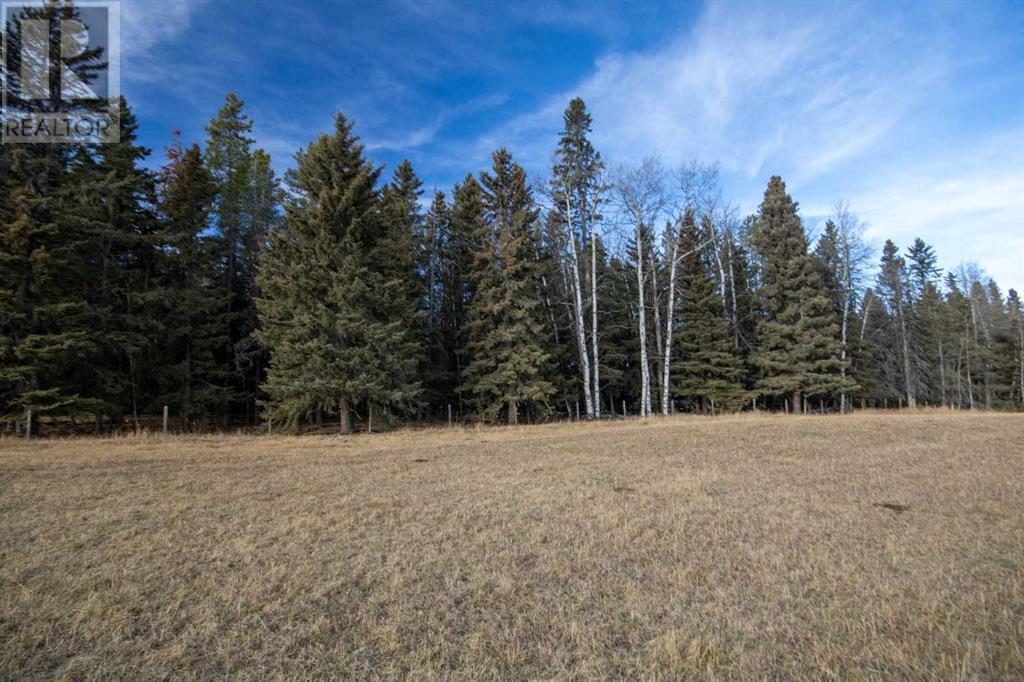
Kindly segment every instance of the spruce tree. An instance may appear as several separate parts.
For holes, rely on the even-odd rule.
[[[836,315],[814,258],[808,251],[807,238],[798,214],[798,206],[787,193],[782,179],[774,175],[768,184],[760,210],[757,229],[757,242],[761,263],[761,298],[763,313],[758,326],[758,349],[754,359],[761,373],[757,388],[763,395],[790,396],[792,410],[799,413],[805,395],[823,397],[853,388],[852,381],[840,375],[841,360]]]
[[[445,288],[445,299],[450,307],[451,345],[455,398],[458,404],[457,411],[460,419],[465,416],[467,405],[464,389],[463,371],[470,363],[469,344],[469,309],[475,297],[477,276],[474,271],[475,255],[482,247],[482,240],[488,237],[488,229],[484,219],[483,190],[479,182],[469,173],[462,182],[453,188],[453,201],[449,218],[450,225]]]
[[[244,112],[244,102],[233,92],[229,92],[216,116],[206,127],[207,137],[204,160],[215,181],[217,191],[212,214],[214,225],[220,238],[222,277],[227,300],[223,321],[228,327],[228,341],[221,354],[225,365],[225,393],[224,418],[226,424],[234,401],[240,399],[246,403],[246,396],[240,394],[244,385],[253,383],[253,377],[243,374],[242,367],[251,368],[250,328],[245,323],[255,317],[254,304],[249,298],[255,273],[245,267],[254,260],[245,250],[252,245],[252,217],[245,212],[247,198],[251,190],[253,166],[251,130],[253,123]]]
[[[259,274],[260,297],[257,302],[262,327],[257,337],[270,349],[270,364],[264,386],[268,414],[295,428],[302,417],[323,408],[337,411],[343,433],[352,430],[352,410],[405,410],[415,404],[421,392],[414,376],[418,355],[418,342],[408,306],[409,279],[387,260],[397,256],[409,240],[397,234],[400,227],[383,221],[380,195],[375,186],[381,171],[366,160],[351,124],[340,112],[336,117],[334,134],[322,135],[296,156],[297,167],[287,176],[293,195],[286,204],[284,224],[271,235]]]
[[[208,235],[213,205],[216,194],[216,182],[206,167],[199,147],[194,145],[186,149],[177,140],[168,150],[168,163],[163,170],[160,190],[161,256],[156,267],[161,296],[162,347],[160,352],[164,362],[160,373],[164,392],[160,399],[178,413],[182,431],[190,431],[196,418],[205,421],[223,409],[225,395],[222,353],[228,341],[228,331],[224,318],[228,297],[218,276],[219,243]]]
[[[243,402],[246,422],[255,424],[257,412],[257,394],[264,377],[268,359],[267,351],[256,339],[258,316],[255,302],[260,294],[256,278],[260,261],[269,239],[281,222],[281,205],[283,197],[279,181],[271,165],[271,156],[261,148],[252,153],[248,187],[243,198],[242,210],[248,225],[241,254],[242,260],[239,270],[245,273],[240,294],[243,305],[236,316],[233,362],[241,393],[236,397]]]
[[[895,323],[896,341],[898,345],[894,352],[902,359],[899,366],[900,376],[908,407],[916,407],[916,388],[917,380],[914,369],[917,363],[914,351],[911,290],[907,273],[905,260],[898,255],[898,249],[890,239],[884,244],[877,281],[877,293],[887,307],[890,315]]]
[[[543,350],[542,338],[544,333],[537,288],[538,274],[533,227],[537,214],[523,169],[513,161],[510,153],[503,148],[493,153],[493,172],[481,176],[485,222],[474,236],[473,286],[474,295],[470,308],[469,338],[468,349],[472,358],[465,372],[465,381],[479,417],[494,421],[503,411],[508,423],[517,424],[520,407],[526,407],[535,417],[546,412],[554,388],[545,376],[550,356]]]
[[[1024,304],[1015,289],[1009,289],[1006,304],[1010,327],[1012,362],[1010,401],[1016,405],[1017,409],[1024,409]]]
[[[677,336],[678,344],[672,368],[674,372],[673,395],[681,398],[698,411],[736,411],[747,401],[747,394],[742,384],[743,365],[727,321],[722,314],[721,299],[711,276],[711,266],[706,249],[700,248],[710,236],[709,217],[705,216],[704,225],[700,228],[696,223],[692,210],[687,209],[679,226],[679,252],[682,256],[678,274],[680,304]]]
[[[152,353],[162,335],[157,320],[158,291],[153,287],[157,254],[156,190],[154,174],[142,166],[150,151],[136,144],[137,119],[122,97],[120,107],[118,142],[85,146],[72,158],[71,171],[75,186],[75,218],[87,237],[85,297],[89,305],[89,328],[95,355],[82,361],[74,379],[78,391],[98,401],[103,411],[115,415],[130,411],[135,429],[139,428],[139,413],[150,408],[153,395],[149,390]]]
[[[418,363],[417,373],[421,378],[432,370],[422,350],[429,347],[432,331],[430,327],[431,315],[427,309],[432,303],[432,297],[427,290],[430,273],[430,250],[432,246],[426,236],[426,224],[420,206],[422,184],[409,161],[405,160],[396,167],[391,182],[382,190],[381,223],[384,233],[370,255],[375,262],[372,267],[390,282],[392,294],[389,302],[393,310],[386,316],[405,319],[414,327],[412,331],[418,345],[415,355]],[[437,396],[432,393],[433,382],[427,380],[424,384],[425,391],[421,397],[428,401]]]

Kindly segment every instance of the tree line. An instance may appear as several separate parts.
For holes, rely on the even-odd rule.
[[[139,428],[167,404],[181,431],[274,423],[290,430],[331,421],[343,431],[400,421],[474,420],[509,423],[691,412],[714,414],[749,409],[844,412],[858,407],[937,406],[966,409],[1021,409],[1024,392],[1024,311],[1017,291],[1003,292],[973,264],[943,274],[931,246],[918,238],[903,251],[887,240],[877,258],[854,211],[838,201],[815,239],[780,177],[770,178],[757,213],[743,217],[723,198],[716,166],[696,163],[665,170],[656,159],[610,168],[590,140],[592,120],[582,99],[569,102],[548,176],[532,182],[507,148],[494,151],[489,168],[429,197],[408,160],[383,177],[384,169],[367,157],[349,119],[338,113],[333,128],[300,150],[282,183],[266,152],[256,147],[242,100],[230,93],[199,146],[172,136],[159,171],[148,170],[133,111],[122,101],[120,143],[97,145],[0,145],[0,414],[8,432],[20,428],[27,411],[80,429]]]

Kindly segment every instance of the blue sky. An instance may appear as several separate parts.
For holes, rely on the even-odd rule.
[[[329,128],[336,109],[353,118],[371,157],[389,167],[409,157],[429,190],[446,188],[469,172],[483,170],[493,149],[505,144],[536,181],[547,171],[565,105],[572,96],[583,96],[594,116],[594,142],[612,165],[656,154],[668,168],[693,159],[720,164],[726,196],[744,214],[754,211],[770,175],[781,174],[810,225],[820,221],[834,200],[843,197],[868,225],[871,239],[893,238],[904,249],[918,235],[936,246],[943,268],[975,260],[1005,288],[1024,289],[1024,3],[874,3],[779,2],[641,3],[555,2],[525,3],[417,1],[363,3],[285,0],[122,0],[122,88],[140,117],[142,141],[159,157],[174,127],[196,142],[229,89],[238,92],[255,122],[256,142],[271,153],[279,170],[289,167],[294,151]]]

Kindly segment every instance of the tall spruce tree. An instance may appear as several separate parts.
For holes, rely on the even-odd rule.
[[[257,416],[257,394],[269,359],[266,349],[257,341],[258,315],[255,302],[260,294],[256,276],[262,255],[266,249],[270,236],[278,227],[281,221],[281,206],[283,196],[279,181],[271,164],[271,156],[261,148],[252,153],[248,187],[244,195],[242,209],[248,225],[241,254],[242,259],[239,270],[245,273],[240,292],[242,306],[236,315],[235,340],[232,345],[233,364],[240,391],[236,399],[243,403],[245,422],[254,424]]]
[[[1015,289],[1009,289],[1006,303],[1010,326],[1011,347],[1014,365],[1012,375],[1010,398],[1011,402],[1015,403],[1018,409],[1024,409],[1024,304]]]
[[[679,313],[678,345],[672,369],[674,370],[673,395],[690,404],[695,411],[736,411],[747,401],[747,393],[742,384],[743,369],[742,360],[726,319],[722,315],[721,299],[711,276],[711,264],[708,260],[708,251],[700,247],[710,238],[709,218],[705,215],[705,225],[701,227],[696,224],[692,210],[687,209],[679,226],[679,252],[681,259],[678,276],[681,302]]]
[[[807,237],[798,214],[798,206],[786,192],[785,185],[780,177],[774,175],[769,182],[759,213],[757,242],[761,263],[761,297],[763,313],[758,326],[758,349],[754,359],[762,374],[756,389],[768,396],[789,396],[791,409],[799,413],[805,396],[826,397],[854,387],[852,381],[842,376],[837,321],[833,304],[823,283],[814,257],[808,253]]]
[[[375,186],[381,172],[364,158],[362,146],[352,131],[352,124],[339,112],[333,135],[322,135],[296,155],[297,168],[287,176],[293,195],[287,203],[284,224],[272,235],[258,275],[261,295],[257,302],[262,326],[257,336],[270,349],[270,363],[265,384],[267,413],[294,428],[303,416],[321,409],[336,410],[343,433],[352,430],[352,410],[362,410],[367,417],[374,406],[389,411],[407,410],[418,400],[420,389],[414,373],[420,350],[408,306],[409,281],[392,261],[410,243],[398,226],[383,221],[380,195]]]
[[[447,272],[446,297],[451,307],[452,341],[455,398],[457,402],[457,413],[460,419],[465,417],[468,406],[465,393],[464,370],[471,362],[469,326],[469,312],[475,296],[479,274],[476,269],[476,254],[484,249],[483,244],[490,237],[484,218],[483,189],[471,173],[453,189],[453,203],[450,215],[449,268]]]
[[[898,255],[898,249],[891,240],[887,240],[884,246],[877,281],[877,292],[886,305],[896,325],[896,341],[898,345],[896,352],[901,359],[900,374],[908,407],[916,407],[916,386],[914,345],[911,335],[913,331],[912,310],[912,302],[905,260]]]
[[[244,102],[233,92],[229,92],[220,110],[206,128],[205,162],[215,181],[217,190],[212,215],[220,241],[223,284],[227,297],[225,322],[228,326],[228,342],[221,355],[225,364],[225,403],[223,407],[225,424],[236,400],[247,401],[242,392],[245,385],[253,383],[253,377],[244,375],[243,368],[251,369],[251,330],[245,323],[254,317],[253,303],[249,298],[255,273],[245,267],[254,260],[245,252],[252,245],[252,217],[245,212],[247,198],[251,190],[253,166],[251,130],[254,124],[244,111]]]
[[[72,160],[71,171],[75,187],[74,216],[87,237],[89,249],[85,254],[87,267],[86,296],[89,306],[91,345],[97,353],[79,367],[73,380],[79,391],[101,402],[104,412],[115,414],[130,412],[135,430],[140,428],[139,414],[154,396],[148,390],[149,358],[161,335],[156,317],[157,291],[153,285],[157,252],[156,191],[154,174],[141,166],[150,151],[136,144],[137,118],[122,97],[120,104],[119,141],[81,148]]]
[[[554,386],[545,378],[549,357],[543,348],[544,325],[541,318],[534,224],[538,217],[524,171],[503,147],[493,154],[493,171],[482,175],[484,214],[488,231],[474,238],[474,297],[470,307],[469,348],[472,358],[465,372],[465,380],[479,416],[492,421],[503,412],[509,425],[518,423],[520,408],[527,408],[533,418],[545,414]]]
[[[224,322],[227,295],[219,279],[219,244],[208,233],[216,190],[215,179],[206,167],[199,147],[194,145],[186,149],[177,140],[168,150],[168,162],[162,173],[160,190],[161,254],[157,264],[157,275],[161,299],[162,354],[164,362],[159,373],[163,390],[160,400],[178,412],[182,432],[192,430],[195,420],[205,421],[223,409],[225,388],[222,354],[228,338],[228,330]]]
[[[392,283],[392,315],[406,320],[414,327],[413,331],[419,350],[429,348],[432,331],[430,325],[432,318],[427,308],[431,303],[431,297],[427,292],[430,264],[430,251],[433,247],[426,235],[427,226],[420,207],[420,198],[423,193],[422,184],[409,161],[405,160],[395,168],[391,182],[383,188],[381,206],[382,225],[386,232],[385,237],[373,248],[374,267]],[[417,374],[422,378],[433,370],[425,354],[417,352]],[[428,401],[437,398],[433,391],[436,382],[428,380],[423,383],[425,389],[423,397]]]

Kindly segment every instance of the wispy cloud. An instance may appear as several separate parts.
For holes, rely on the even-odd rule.
[[[1022,131],[964,122],[975,106],[965,88],[977,92],[988,78],[1021,89],[1023,78],[998,73],[997,41],[990,40],[992,18],[988,7],[947,5],[880,12],[878,5],[856,4],[715,3],[708,4],[697,21],[677,38],[654,50],[606,54],[574,88],[554,95],[537,108],[501,124],[472,142],[478,156],[503,143],[535,172],[545,172],[565,105],[572,96],[583,96],[594,117],[594,142],[610,160],[629,162],[654,153],[671,165],[693,158],[720,161],[729,194],[753,211],[769,174],[782,174],[796,198],[806,205],[827,206],[830,200],[843,195],[880,231],[904,243],[919,235],[935,243],[946,264],[961,257],[977,260],[1008,285],[1024,284],[1024,182],[1022,178]],[[980,78],[963,74],[970,68],[983,70]]]
[[[866,151],[899,123],[909,108],[919,101],[924,83],[941,75],[941,60],[932,57],[926,37],[906,42],[896,52],[916,53],[915,60],[894,62],[894,50],[879,47],[892,44],[893,27],[866,21],[862,10],[831,7],[829,12],[807,12],[808,6],[788,7],[775,3],[747,4],[711,3],[693,28],[660,50],[648,53],[609,54],[597,63],[592,74],[570,92],[560,93],[539,109],[493,130],[480,141],[487,147],[500,139],[529,150],[531,138],[549,136],[559,123],[559,115],[570,96],[584,96],[595,117],[595,138],[608,155],[624,160],[656,152],[672,163],[696,156],[717,157],[725,168],[751,176],[762,174],[764,161],[784,159],[808,179]]]
[[[147,51],[159,43],[175,38],[188,29],[193,14],[207,0],[133,0],[120,3],[122,52],[126,56],[136,56]]]
[[[442,110],[429,124],[415,129],[398,137],[384,138],[369,138],[364,142],[367,150],[385,149],[404,151],[423,146],[432,142],[443,127],[462,117],[467,116],[499,106],[507,100],[507,96],[500,94],[494,94],[471,100],[462,104]]]

